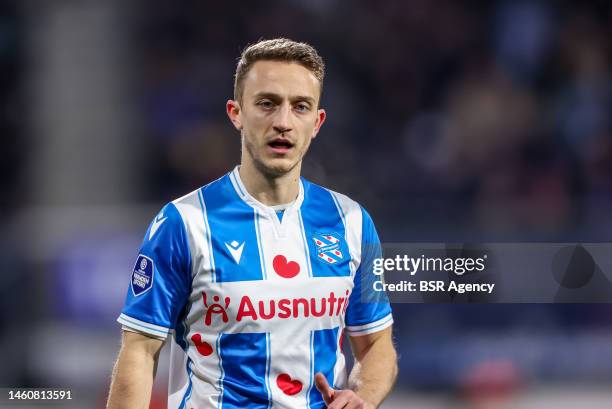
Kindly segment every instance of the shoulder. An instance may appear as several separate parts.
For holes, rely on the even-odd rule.
[[[337,207],[343,218],[348,219],[357,219],[362,223],[372,224],[372,218],[365,208],[365,207],[345,194],[336,191],[316,184],[302,178],[305,189],[311,190],[311,194],[315,192],[320,193],[324,192],[331,197]]]
[[[177,235],[182,236],[186,235],[191,221],[201,216],[201,208],[199,196],[199,188],[185,195],[166,203],[154,217],[147,232],[147,236],[151,241],[154,237],[175,236]]]
[[[199,207],[200,205],[201,187],[169,202],[166,206],[174,206],[177,210],[181,208],[190,207]]]
[[[178,239],[183,240],[185,235],[185,230],[183,220],[177,208],[173,202],[166,203],[153,218],[149,226],[145,235],[145,240],[143,245],[150,247],[151,246],[165,246]]]
[[[215,188],[229,183],[229,174],[226,174],[221,177],[184,195],[173,200],[166,205],[175,207],[177,209],[178,213],[185,223],[188,223],[190,219],[201,217],[202,211],[206,208],[204,190],[211,188]]]

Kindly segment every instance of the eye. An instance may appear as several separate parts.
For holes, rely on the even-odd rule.
[[[260,100],[262,101],[258,101],[256,105],[259,106],[264,109],[269,110],[267,109],[272,109],[274,106],[273,102],[269,100]]]
[[[308,104],[304,103],[299,103],[295,105],[295,109],[299,112],[305,112],[309,111],[310,107]]]

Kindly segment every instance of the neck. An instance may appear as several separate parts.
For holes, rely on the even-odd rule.
[[[260,202],[268,206],[272,206],[286,204],[293,201],[297,198],[299,191],[299,180],[301,164],[299,164],[289,172],[285,174],[277,176],[271,176],[263,173],[250,162],[243,162],[239,169],[239,174],[243,184],[250,195]]]

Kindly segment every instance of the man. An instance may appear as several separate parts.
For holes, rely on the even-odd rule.
[[[169,408],[371,408],[378,407],[392,387],[397,372],[396,355],[391,338],[392,313],[385,294],[373,292],[372,283],[379,278],[369,271],[373,258],[380,256],[380,244],[370,216],[354,201],[300,178],[301,162],[327,115],[319,106],[324,74],[323,60],[311,46],[284,39],[257,42],[244,50],[236,70],[234,99],[227,102],[227,115],[242,137],[241,165],[221,178],[165,206],[148,228],[133,273],[124,309],[118,320],[124,326],[122,345],[114,372],[107,408],[148,408],[158,354],[166,337],[171,336],[171,370],[169,386]],[[356,363],[348,382],[341,348],[343,329],[348,333]]]

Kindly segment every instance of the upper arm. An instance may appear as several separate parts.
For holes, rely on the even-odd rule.
[[[159,356],[163,344],[162,340],[140,333],[123,330],[122,344],[117,361],[114,366],[110,391],[107,405],[107,409],[132,408],[148,408]]]
[[[180,321],[180,314],[186,303],[191,289],[191,259],[187,234],[181,217],[176,207],[171,202],[156,216],[144,237],[137,260],[132,273],[124,307],[118,321],[125,326],[140,332],[149,334],[159,338],[164,338],[173,330]]]
[[[122,353],[126,353],[135,354],[156,360],[160,352],[164,342],[163,340],[146,335],[142,333],[123,330],[122,339]]]
[[[375,259],[383,257],[379,238],[371,218],[365,210],[361,208],[362,216],[361,261],[353,279],[354,287],[350,296],[346,316],[346,329],[349,336],[361,336],[378,332],[392,325],[393,321],[390,304],[386,292],[375,290],[382,287],[375,285],[382,280],[382,276],[375,273],[373,268]]]
[[[395,350],[392,341],[392,327],[388,327],[380,331],[359,336],[349,336],[349,339],[353,353],[357,361],[362,361],[365,356],[375,344],[377,353],[395,357]]]

